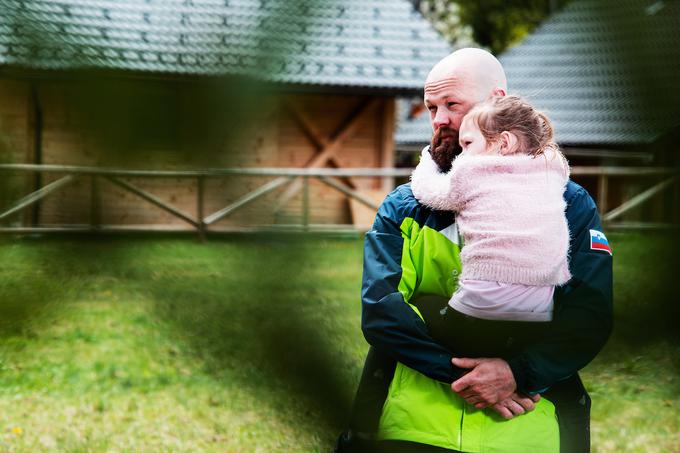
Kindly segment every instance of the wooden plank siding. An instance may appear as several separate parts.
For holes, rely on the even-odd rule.
[[[5,162],[16,163],[32,161],[33,147],[33,124],[32,107],[29,83],[21,81],[0,79],[0,159]],[[35,175],[2,175],[5,179],[0,187],[0,208],[6,207],[20,195],[27,193],[35,186]],[[18,214],[9,219],[8,223],[15,224],[22,223],[27,224],[31,219],[31,212],[27,209],[22,215]]]
[[[43,117],[42,140],[42,163],[89,166],[112,166],[142,169],[176,169],[234,167],[304,167],[319,151],[285,107],[281,98],[270,98],[250,131],[238,143],[217,147],[198,161],[180,150],[181,145],[166,141],[145,143],[118,160],[115,151],[92,127],[82,109],[79,83],[53,80],[34,81]],[[97,223],[104,225],[190,225],[102,178],[98,179],[99,204],[92,202],[92,178],[84,177],[41,201],[38,225],[46,226],[90,224],[92,206],[98,206]],[[356,128],[342,143],[338,151],[321,167],[378,167],[391,162],[393,142],[384,138],[392,136],[394,125],[394,97],[378,97],[362,113]],[[28,82],[0,79],[0,134],[10,142],[13,162],[35,163],[31,87]],[[371,99],[354,95],[290,94],[285,97],[303,110],[320,134],[330,138],[359,104]],[[244,225],[301,222],[304,193],[297,191],[276,214],[273,208],[288,184],[223,218],[217,225]],[[198,180],[182,178],[130,178],[125,180],[194,217],[198,215]],[[274,178],[237,176],[225,178],[206,178],[204,188],[204,213],[209,216]],[[347,196],[312,178],[309,185],[310,223],[345,224],[352,222]],[[154,86],[149,103],[164,95],[164,102],[177,108],[177,136],[186,142],[191,140],[192,108],[192,85],[164,82],[159,86]],[[358,190],[373,190],[382,188],[379,178],[354,178],[341,181]],[[64,175],[46,173],[41,180],[44,185]],[[96,103],[105,101],[93,97],[88,102]]]

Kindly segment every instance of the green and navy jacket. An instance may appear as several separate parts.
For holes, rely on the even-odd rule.
[[[504,451],[557,451],[558,434],[553,405],[543,398],[534,412],[505,422],[489,410],[479,411],[468,405],[450,390],[449,384],[462,375],[462,371],[451,364],[452,353],[432,339],[417,309],[408,302],[418,294],[435,294],[450,297],[456,287],[461,267],[459,252],[462,245],[456,226],[454,213],[432,210],[417,202],[409,184],[399,186],[386,197],[365,240],[362,294],[362,331],[370,344],[399,361],[383,411],[380,428],[381,438],[407,440],[469,452]],[[572,375],[591,361],[604,345],[612,329],[612,254],[602,230],[596,207],[592,199],[582,187],[570,181],[564,194],[570,234],[570,270],[573,278],[565,285],[556,289],[553,319],[548,337],[538,340],[519,355],[508,360],[519,390],[531,394],[541,392],[555,383]]]

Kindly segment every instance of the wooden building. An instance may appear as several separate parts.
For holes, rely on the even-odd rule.
[[[451,49],[407,0],[296,1],[276,0],[140,0],[112,1],[72,0],[16,0],[0,16],[0,156],[4,163],[83,166],[151,170],[178,170],[233,167],[392,168],[394,163],[395,98],[404,95],[419,95],[428,69]],[[29,208],[0,220],[11,226],[141,226],[191,227],[170,211],[156,208],[143,199],[146,193],[192,217],[216,212],[272,181],[272,176],[183,177],[173,176],[101,178],[80,174]],[[306,202],[311,224],[344,224],[356,222],[347,195],[313,178],[306,197],[298,177],[221,220],[217,226],[299,223]],[[335,181],[354,192],[380,198],[391,188],[391,180],[372,177],[345,177]],[[13,194],[20,196],[51,185],[69,173],[30,173],[15,177]],[[0,211],[13,203],[7,189],[0,199]]]

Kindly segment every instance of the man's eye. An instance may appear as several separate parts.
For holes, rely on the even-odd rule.
[[[427,107],[430,112],[434,112],[436,111],[436,107],[434,106],[430,106],[428,107]]]
[[[450,108],[455,106],[458,104],[455,102],[448,102],[447,105]]]
[[[462,145],[463,147],[467,147],[473,142],[469,141],[463,141]]]

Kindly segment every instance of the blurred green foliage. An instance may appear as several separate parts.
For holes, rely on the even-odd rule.
[[[463,46],[476,44],[489,49],[493,54],[499,54],[507,48],[517,43],[548,17],[552,9],[557,10],[567,4],[570,0],[483,0],[479,1],[467,0],[421,0],[420,9],[439,31],[454,45]]]

